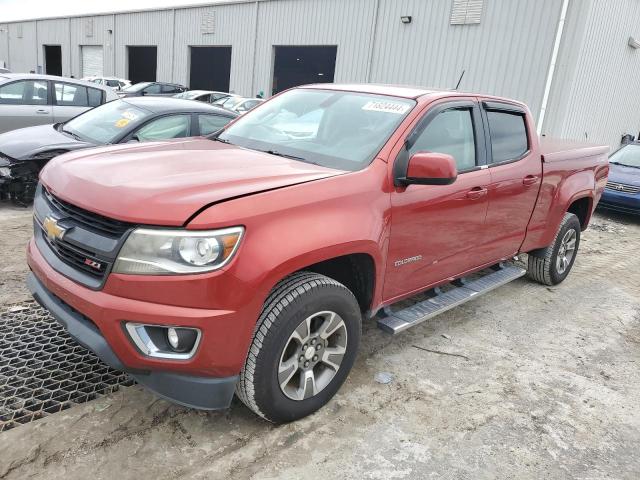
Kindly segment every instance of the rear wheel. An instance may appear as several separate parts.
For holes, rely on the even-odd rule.
[[[562,221],[552,244],[545,248],[530,252],[528,258],[528,276],[538,282],[547,285],[556,285],[563,281],[568,275],[575,261],[580,241],[581,225],[576,215],[571,213],[566,213]]]
[[[238,397],[253,411],[267,420],[277,423],[292,421],[313,413],[329,401],[344,382],[355,360],[361,333],[361,315],[358,303],[353,294],[343,285],[329,277],[309,272],[300,272],[284,279],[275,287],[265,303],[236,390]]]

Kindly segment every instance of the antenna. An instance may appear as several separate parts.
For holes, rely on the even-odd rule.
[[[458,90],[458,89],[465,74],[466,70],[463,70],[461,74],[454,90]]]

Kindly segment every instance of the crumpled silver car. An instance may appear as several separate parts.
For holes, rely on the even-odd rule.
[[[89,109],[119,98],[117,94],[110,88],[75,79],[46,75],[1,73],[0,78],[0,133],[31,126],[64,122]]]

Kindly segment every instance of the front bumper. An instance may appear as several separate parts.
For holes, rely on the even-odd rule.
[[[162,397],[179,404],[194,408],[209,410],[227,408],[231,402],[238,376],[215,378],[193,376],[175,372],[153,371],[134,369],[125,366],[111,348],[97,326],[87,317],[66,303],[46,288],[34,273],[30,273],[27,281],[28,287],[37,302],[49,311],[52,315],[78,343],[95,353],[102,361],[117,370],[126,371],[138,382]]]
[[[640,194],[633,194],[613,191],[606,188],[598,204],[598,207],[630,214],[640,214]]]

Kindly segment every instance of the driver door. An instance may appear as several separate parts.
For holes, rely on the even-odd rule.
[[[427,288],[482,264],[481,250],[485,240],[484,228],[488,207],[488,188],[491,176],[486,168],[486,154],[481,115],[476,98],[442,102],[428,109],[411,130],[397,156],[394,171],[397,176],[406,166],[411,155],[421,151],[425,151],[449,154],[455,159],[458,171],[457,179],[451,185],[410,185],[406,187],[396,187],[391,194],[391,228],[384,291],[385,301]]]

